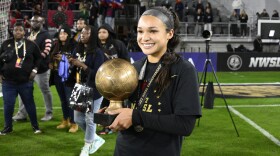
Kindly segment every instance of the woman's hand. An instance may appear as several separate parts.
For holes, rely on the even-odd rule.
[[[71,64],[77,67],[82,67],[85,71],[87,68],[87,67],[82,61],[81,63],[78,59],[70,58],[68,60],[70,64]]]
[[[118,131],[128,129],[131,125],[132,127],[132,115],[133,109],[125,108],[121,108],[116,110],[110,111],[107,113],[111,115],[117,114],[118,114],[118,115],[114,121],[114,122],[108,127],[114,131]]]
[[[49,65],[48,63],[49,69],[53,70],[53,63],[49,63]]]
[[[68,60],[70,64],[71,64],[77,67],[81,67],[81,63],[82,64],[78,59],[73,58],[69,58]]]
[[[58,61],[60,61],[62,58],[62,54],[56,54],[56,56],[55,54],[53,58]]]

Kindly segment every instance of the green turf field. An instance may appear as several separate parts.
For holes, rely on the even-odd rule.
[[[182,156],[268,156],[276,156],[280,155],[280,128],[279,124],[280,114],[280,94],[278,98],[227,98],[226,101],[233,109],[247,119],[246,121],[239,116],[231,112],[234,121],[238,130],[240,137],[237,136],[231,120],[224,103],[223,99],[215,98],[215,109],[202,109],[203,117],[200,119],[199,126],[196,126],[191,136],[186,138],[183,145]],[[58,97],[55,88],[52,86],[54,105],[54,119],[48,122],[43,122],[39,121],[40,127],[44,133],[39,135],[34,135],[29,122],[14,122],[14,132],[6,136],[0,136],[0,156],[78,156],[83,144],[83,133],[80,129],[76,134],[69,134],[66,130],[57,130],[56,127],[62,119],[62,114]],[[225,73],[217,73],[220,83],[271,83],[280,82],[280,72],[229,72]],[[93,155],[102,156],[112,156],[115,143],[116,133],[102,136],[107,142]],[[44,114],[43,102],[41,94],[35,86],[34,94],[37,107],[37,115],[39,120]],[[249,121],[250,121],[261,128],[277,140],[276,141],[268,138],[247,122]],[[3,101],[0,97],[0,128],[2,129],[4,125],[3,110]],[[214,80],[213,76],[209,73],[206,79]],[[16,103],[15,113],[18,106]]]

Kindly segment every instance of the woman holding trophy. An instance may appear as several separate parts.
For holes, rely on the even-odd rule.
[[[179,42],[179,38],[176,32],[179,22],[178,18],[175,13],[163,7],[155,7],[144,12],[140,17],[137,28],[137,41],[139,45],[146,57],[134,63],[134,66],[138,72],[138,85],[136,89],[129,98],[128,108],[121,108],[108,111],[110,115],[119,114],[108,128],[115,131],[119,131],[114,154],[116,156],[147,155],[160,156],[165,155],[180,156],[183,138],[190,135],[195,125],[195,120],[201,116],[201,109],[199,101],[198,81],[196,71],[193,65],[182,58],[173,51]]]

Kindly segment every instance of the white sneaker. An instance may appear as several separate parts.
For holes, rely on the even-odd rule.
[[[89,149],[89,154],[92,154],[96,152],[105,142],[105,140],[97,135],[96,133],[95,135],[95,139]]]
[[[45,115],[42,119],[41,117],[41,121],[47,121],[51,120],[53,116],[52,115],[51,113],[47,113],[49,114],[45,114]]]
[[[89,156],[89,148],[87,147],[83,147],[81,151],[80,156]]]
[[[17,112],[17,114],[11,118],[15,121],[27,121],[27,115],[26,114],[24,115],[23,113],[19,112]]]

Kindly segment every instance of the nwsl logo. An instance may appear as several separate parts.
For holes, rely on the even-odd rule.
[[[249,67],[252,68],[258,67],[262,68],[273,67],[280,67],[280,57],[252,57],[251,56],[250,61]]]

